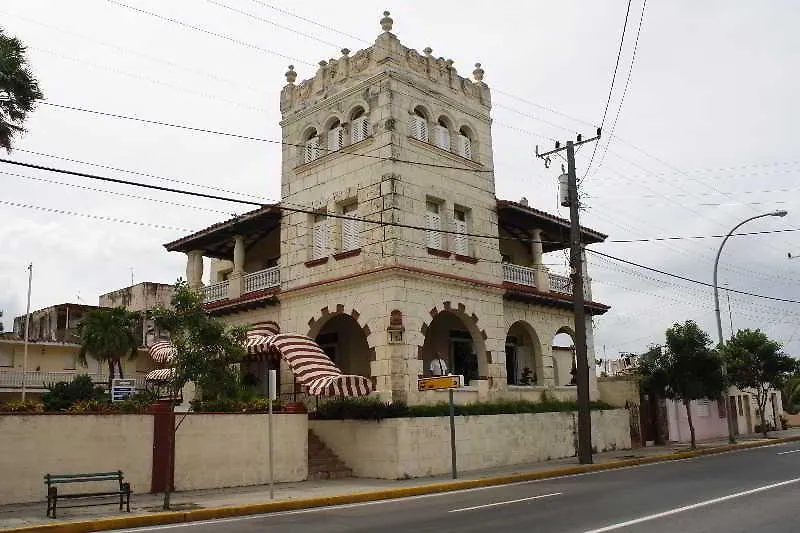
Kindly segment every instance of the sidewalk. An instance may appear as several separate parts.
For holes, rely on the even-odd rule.
[[[269,500],[269,487],[261,485],[257,486],[179,492],[172,494],[172,511],[187,511],[232,506],[243,506],[273,501],[277,502],[360,494],[414,487],[430,487],[452,481],[449,475],[405,480],[385,480],[356,478],[275,484],[274,500]],[[0,505],[0,529],[14,528],[116,517],[127,517],[161,512],[162,494],[140,494],[132,495],[131,513],[119,513],[116,505],[82,508],[59,508],[58,520],[49,519],[45,515],[45,502],[39,502],[24,504]],[[459,480],[487,480],[487,485],[492,478],[502,478],[549,473],[553,475],[567,474],[578,465],[577,459],[573,457],[564,459],[476,471],[459,473]],[[667,446],[658,446],[594,454],[594,462],[599,465],[629,460],[644,459],[689,451],[689,444],[671,444]],[[767,440],[759,435],[740,436],[738,442],[750,444],[766,443],[783,438],[800,438],[800,427],[791,430],[772,432]],[[697,450],[708,450],[727,445],[727,439],[699,442]],[[505,482],[498,479],[497,484]]]

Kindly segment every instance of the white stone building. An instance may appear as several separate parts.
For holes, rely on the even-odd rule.
[[[569,222],[519,202],[500,200],[495,195],[489,89],[479,63],[469,79],[459,76],[451,60],[405,47],[392,32],[392,19],[385,13],[375,45],[352,54],[345,48],[339,58],[320,62],[314,77],[296,84],[297,74],[290,66],[280,100],[283,148],[280,204],[266,206],[165,245],[167,250],[187,253],[187,280],[204,291],[208,311],[238,325],[274,320],[283,332],[303,333],[315,339],[345,373],[367,375],[382,397],[416,403],[441,401],[446,397],[434,391],[416,392],[416,380],[439,352],[453,372],[466,375],[466,386],[456,394],[461,402],[507,398],[539,399],[544,391],[561,398],[575,398],[570,372],[554,366],[553,339],[559,333],[571,334],[573,327],[570,279],[548,273],[542,255],[568,248]],[[592,398],[597,397],[591,315],[607,312],[607,306],[591,301],[591,284],[587,277],[587,330]],[[602,242],[607,236],[584,227],[584,243]],[[203,286],[204,258],[211,258],[211,279]],[[291,386],[291,377],[282,372],[283,391]],[[263,368],[253,366],[252,372],[263,376]]]

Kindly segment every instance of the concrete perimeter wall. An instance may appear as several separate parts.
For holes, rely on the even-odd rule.
[[[154,424],[153,415],[42,415],[0,415],[0,505],[45,500],[46,492],[42,477],[47,473],[85,473],[122,470],[134,493],[148,493],[151,486]],[[189,414],[180,426],[176,435],[175,490],[186,490],[267,483],[267,429],[266,414]],[[307,443],[308,421],[305,415],[276,413],[274,429],[275,457],[275,480],[284,482],[304,480],[307,476]],[[65,490],[82,491],[87,487],[73,486]],[[98,483],[89,489],[100,489],[103,485]]]
[[[308,426],[360,477],[394,479],[444,474],[450,471],[449,419],[445,417],[392,418],[379,421],[335,420],[311,420]],[[576,455],[575,442],[576,413],[542,413],[501,415],[459,416],[455,418],[458,467],[460,471],[466,471],[567,457]],[[629,414],[627,410],[592,411],[592,445],[599,451],[631,448]]]

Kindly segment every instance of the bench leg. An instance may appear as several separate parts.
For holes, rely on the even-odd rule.
[[[53,499],[52,508],[52,513],[51,517],[55,519],[56,517],[57,498],[55,498]]]
[[[52,497],[48,496],[47,501],[47,505],[46,516],[49,518],[51,514],[51,498]]]

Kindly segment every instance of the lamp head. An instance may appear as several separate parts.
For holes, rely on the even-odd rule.
[[[785,210],[780,210],[770,213],[771,216],[783,217],[787,215],[789,213]]]

